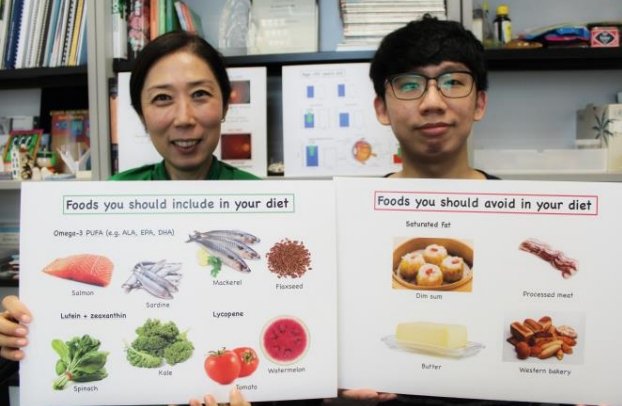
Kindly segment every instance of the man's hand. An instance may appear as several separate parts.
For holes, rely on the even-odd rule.
[[[241,393],[238,389],[234,387],[231,391],[229,397],[229,406],[251,406],[251,403],[246,401]],[[218,404],[212,395],[206,394],[203,399],[202,403],[201,400],[195,399],[190,400],[190,406],[200,406],[204,403],[207,406],[218,406]]]

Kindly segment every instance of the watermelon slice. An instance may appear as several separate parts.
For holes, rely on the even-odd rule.
[[[43,272],[62,278],[99,286],[107,286],[110,282],[113,268],[113,264],[111,260],[104,256],[91,254],[79,254],[57,259],[52,262],[43,269]]]
[[[262,348],[268,359],[277,364],[291,364],[299,360],[305,353],[308,346],[309,338],[308,332],[302,321],[292,316],[281,316],[268,323],[263,332],[262,343]]]

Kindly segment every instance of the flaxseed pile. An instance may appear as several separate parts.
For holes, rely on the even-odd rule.
[[[306,271],[311,269],[311,258],[309,252],[302,242],[284,239],[275,244],[266,255],[268,262],[268,267],[270,271],[277,274],[279,278],[284,277],[298,278],[302,276]]]

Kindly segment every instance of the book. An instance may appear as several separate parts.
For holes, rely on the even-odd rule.
[[[67,60],[66,65],[71,66],[77,65],[77,55],[79,35],[81,30],[81,25],[87,22],[83,21],[85,6],[85,0],[77,0],[76,12],[74,22],[74,26],[71,34],[71,38]]]
[[[87,2],[83,9],[82,23],[80,27],[79,42],[77,54],[77,59],[75,65],[82,66],[87,64],[88,55],[87,52],[87,33],[86,29],[87,23],[86,19],[87,11]]]
[[[50,66],[50,60],[52,53],[56,31],[59,20],[59,14],[61,10],[62,0],[52,0],[52,5],[51,3],[50,10],[49,23],[47,29],[47,34],[45,37],[45,47],[43,51],[43,57],[41,65],[42,67],[46,67]]]
[[[29,39],[30,16],[31,16],[33,2],[34,0],[27,0],[23,2],[21,14],[19,21],[17,47],[16,51],[14,67],[17,69],[22,68],[24,62],[26,49]]]
[[[63,153],[71,157],[74,161],[78,161],[79,159],[89,147],[90,143],[89,137],[88,110],[61,110],[50,112],[51,120],[51,127],[50,131],[51,141],[51,147],[54,152]],[[69,168],[60,159],[56,169],[60,172],[65,173],[69,172]]]
[[[150,0],[150,25],[149,23],[150,29],[150,40],[152,40],[159,35],[159,11],[158,4],[160,0]]]
[[[59,19],[56,32],[54,36],[54,42],[52,54],[50,58],[50,67],[60,66],[60,63],[62,56],[63,41],[67,27],[67,23],[69,14],[70,2],[72,0],[61,0],[61,11],[59,15]]]
[[[157,4],[158,22],[157,31],[158,31],[156,35],[157,36],[166,32],[166,0],[158,0]]]
[[[111,0],[112,39],[113,58],[118,59],[127,59],[128,55],[127,36],[127,2],[124,0]]]
[[[180,28],[186,31],[190,32],[195,33],[203,37],[204,35],[200,16],[190,7],[185,2],[180,0],[175,0],[174,5],[175,9]]]
[[[12,4],[12,0],[0,0],[0,69],[4,69],[4,58],[7,41],[8,33],[10,25],[11,10]]]
[[[176,10],[174,4],[174,0],[165,0],[165,32],[168,32],[177,30],[181,27],[179,21],[177,17]]]
[[[127,35],[128,43],[128,58],[131,60],[135,59],[137,55],[149,41],[150,36],[149,32],[150,28],[149,26],[150,16],[149,8],[150,0],[135,0],[130,2],[128,18],[128,31]]]
[[[11,9],[10,25],[8,31],[5,60],[5,69],[15,69],[15,62],[17,51],[17,44],[19,36],[19,29],[23,6],[24,4],[24,0],[14,0],[12,10]]]
[[[44,59],[47,42],[46,34],[48,33],[52,11],[54,0],[45,0],[46,6],[45,15],[44,13],[39,39],[38,50],[36,58],[33,62],[33,66],[38,67],[42,67]]]
[[[28,50],[24,67],[32,68],[37,66],[38,61],[41,50],[43,38],[43,33],[46,15],[48,11],[50,0],[39,0],[33,13],[33,17],[32,38],[29,42]]]
[[[70,5],[66,29],[63,36],[62,41],[62,49],[59,66],[67,66],[71,44],[71,40],[74,28],[75,28],[76,16],[78,1],[80,0],[70,0]]]

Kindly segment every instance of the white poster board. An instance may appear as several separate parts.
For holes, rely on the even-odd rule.
[[[267,173],[267,76],[265,67],[251,67],[247,68],[227,68],[232,87],[232,96],[226,118],[221,127],[221,139],[214,155],[225,162],[261,177],[266,177]],[[138,116],[131,105],[129,88],[130,72],[119,72],[118,77],[118,119],[117,123],[119,172],[147,164],[159,162],[162,158],[155,149]]]
[[[381,176],[400,169],[398,144],[389,127],[378,124],[373,106],[374,92],[368,75],[369,63],[336,64],[288,66],[283,66],[283,143],[285,172],[285,176],[298,177],[368,175]]]
[[[71,405],[186,404],[191,397],[200,398],[206,393],[213,393],[219,402],[227,402],[229,390],[236,385],[249,401],[334,397],[337,391],[336,248],[333,183],[327,181],[305,182],[270,181],[258,182],[73,182],[25,183],[22,188],[20,297],[35,315],[29,329],[29,343],[20,372],[20,401],[25,405]],[[108,352],[104,367],[108,376],[89,382],[69,382],[55,390],[52,385],[66,374],[55,370],[61,356],[51,347],[54,340],[66,343],[86,335],[101,342],[97,351]],[[234,361],[221,367],[205,367],[210,354],[225,347],[230,350],[240,347],[251,347],[260,361],[255,371],[244,377]],[[174,341],[185,338],[194,345],[188,359],[176,362],[184,351],[170,349],[169,332],[164,343],[146,333],[149,318],[171,331],[170,321],[180,330]],[[216,276],[213,258],[221,258],[221,267]],[[155,351],[164,350],[158,362],[152,364]],[[233,369],[235,377],[226,377]]]
[[[582,404],[622,404],[618,370],[622,357],[618,348],[622,327],[618,321],[621,305],[619,268],[611,265],[620,245],[622,186],[614,183],[419,180],[411,179],[336,179],[338,229],[340,365],[340,388],[370,388],[391,393],[468,398]],[[459,274],[442,269],[440,281],[436,270],[430,271],[442,250],[431,247],[420,268],[413,273],[416,254],[434,244],[444,247],[449,255],[462,257],[465,265]],[[545,344],[560,340],[563,345],[545,353]],[[536,334],[526,324],[537,321]],[[527,346],[532,356],[523,352]]]

